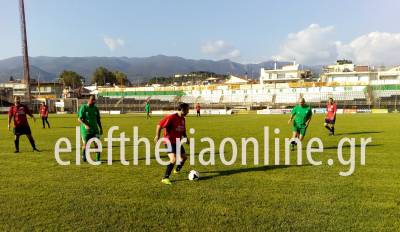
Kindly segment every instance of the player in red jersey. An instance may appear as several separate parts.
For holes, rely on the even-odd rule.
[[[50,125],[48,121],[48,105],[47,107],[46,102],[43,102],[40,107],[39,111],[42,121],[43,128],[45,128],[45,124],[46,122],[49,129],[50,127]]]
[[[35,142],[32,136],[27,117],[28,114],[35,122],[35,119],[33,115],[26,105],[21,104],[20,99],[19,97],[16,97],[14,101],[14,105],[10,107],[8,115],[8,128],[10,131],[10,127],[12,119],[14,123],[14,127],[13,131],[15,136],[14,140],[15,148],[15,153],[19,153],[19,137],[22,135],[26,135],[28,138],[33,149],[33,151],[40,151],[35,147]]]
[[[326,109],[326,116],[324,125],[329,131],[329,135],[334,135],[335,131],[334,126],[335,125],[337,108],[336,104],[333,99],[334,98],[329,98],[329,100]]]
[[[195,109],[196,109],[197,117],[200,117],[200,112],[201,108],[199,103],[197,103]]]
[[[171,184],[169,177],[173,169],[176,162],[177,152],[177,147],[176,140],[187,136],[186,131],[185,121],[185,117],[189,111],[189,105],[185,103],[181,103],[178,108],[178,112],[166,116],[161,120],[157,126],[156,131],[155,142],[159,141],[161,129],[164,129],[164,136],[171,144],[171,149],[168,154],[170,160],[170,164],[168,164],[163,178],[161,183],[167,184]],[[180,148],[180,157],[181,159],[179,164],[174,171],[174,173],[179,173],[187,158],[185,150],[182,145]]]

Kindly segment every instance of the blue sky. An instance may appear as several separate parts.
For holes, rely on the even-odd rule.
[[[116,56],[143,57],[161,54],[179,56],[196,59],[222,59],[226,58],[245,63],[268,60],[274,57],[280,59],[295,59],[302,62],[313,63],[348,56],[359,61],[368,62],[386,62],[384,56],[380,60],[366,59],[365,56],[374,56],[377,49],[382,53],[400,48],[397,36],[400,31],[398,24],[400,20],[400,1],[394,0],[336,1],[272,1],[250,0],[246,1],[208,0],[195,1],[187,0],[153,0],[139,1],[117,0],[25,0],[30,56]],[[0,59],[21,55],[18,0],[0,0]],[[395,43],[388,48],[377,48],[369,54],[359,54],[359,50],[369,46],[377,40],[386,44],[388,40]],[[400,56],[393,52],[388,58],[397,60]],[[379,32],[372,39],[368,39],[371,32]],[[317,56],[311,51],[322,52]]]

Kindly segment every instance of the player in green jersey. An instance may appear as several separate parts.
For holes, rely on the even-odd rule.
[[[308,127],[312,117],[312,110],[310,106],[306,104],[305,105],[305,101],[304,97],[299,99],[299,104],[294,107],[291,112],[291,116],[288,122],[289,125],[293,122],[292,128],[293,134],[292,138],[296,138],[300,140],[302,142],[304,138]],[[291,148],[293,151],[296,144],[296,143],[297,142],[293,141],[291,143]]]
[[[151,112],[149,100],[148,100],[145,105],[146,119],[152,118],[151,117],[150,112]]]
[[[82,157],[83,161],[86,162],[86,157],[85,148],[88,140],[95,137],[100,138],[103,132],[100,117],[100,113],[98,109],[95,105],[96,101],[95,95],[91,95],[89,98],[88,103],[81,105],[78,114],[78,119],[81,124],[80,126],[80,130],[83,142],[83,146]],[[97,153],[96,157],[96,161],[100,161],[100,153]]]

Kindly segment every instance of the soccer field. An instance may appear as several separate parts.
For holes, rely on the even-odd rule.
[[[196,165],[190,166],[188,162],[179,175],[172,174],[173,185],[167,186],[160,183],[165,168],[156,162],[152,153],[151,165],[146,167],[143,147],[140,147],[139,166],[132,165],[132,142],[127,143],[127,159],[131,164],[124,167],[119,161],[119,143],[113,142],[114,164],[108,167],[104,151],[102,157],[103,163],[96,167],[88,164],[75,165],[75,152],[60,155],[65,160],[71,160],[71,166],[59,166],[54,157],[54,146],[58,138],[68,137],[75,148],[75,127],[78,123],[75,115],[60,116],[50,115],[51,129],[42,129],[39,119],[35,124],[30,120],[32,131],[38,147],[43,152],[33,153],[26,137],[21,137],[20,154],[14,154],[12,133],[7,131],[6,115],[1,116],[0,142],[0,230],[117,230],[220,231],[267,230],[315,231],[327,230],[336,231],[358,230],[363,231],[395,231],[400,229],[400,136],[398,132],[400,125],[400,114],[358,114],[337,116],[336,136],[330,137],[323,125],[323,115],[314,116],[306,137],[306,142],[313,137],[320,137],[324,146],[324,153],[313,155],[313,159],[323,161],[321,166],[312,166],[308,162],[303,144],[303,165],[296,165],[296,152],[291,152],[291,166],[284,165],[284,138],[291,136],[287,115],[248,115],[187,117],[187,128],[194,128],[197,132],[191,137],[195,138],[196,155],[208,144],[199,142],[200,137],[210,137],[215,140],[216,154],[216,165],[202,166],[196,157]],[[103,116],[104,138],[110,126],[118,126],[132,139],[132,126],[139,126],[139,137],[154,138],[155,127],[160,117],[145,120],[145,116],[131,115]],[[339,172],[348,170],[349,166],[338,162],[337,145],[342,137],[356,138],[355,169],[353,174],[347,177],[340,176]],[[220,161],[218,149],[221,140],[226,137],[233,137],[238,145],[238,159],[233,165],[225,166]],[[241,164],[241,138],[255,137],[259,141],[260,165],[253,165],[253,151],[249,145],[246,165]],[[264,166],[263,126],[270,127],[270,166]],[[367,145],[365,165],[360,165],[360,138],[370,138],[373,142]],[[281,165],[274,165],[274,141],[280,137]],[[187,181],[187,173],[192,169],[200,171],[200,181]],[[232,150],[227,144],[225,157],[229,158]],[[343,150],[345,158],[349,157],[349,145]],[[280,129],[280,135],[273,134],[275,127]],[[332,166],[327,164],[328,158],[334,161]],[[104,149],[108,145],[102,140]]]

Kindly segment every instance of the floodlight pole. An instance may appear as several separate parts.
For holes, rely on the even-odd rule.
[[[25,83],[26,87],[26,91],[25,100],[29,106],[31,103],[31,95],[30,82],[29,61],[28,52],[27,37],[26,28],[25,15],[24,4],[24,0],[19,0],[20,20],[21,37],[22,41],[22,47],[23,67],[23,83]]]

